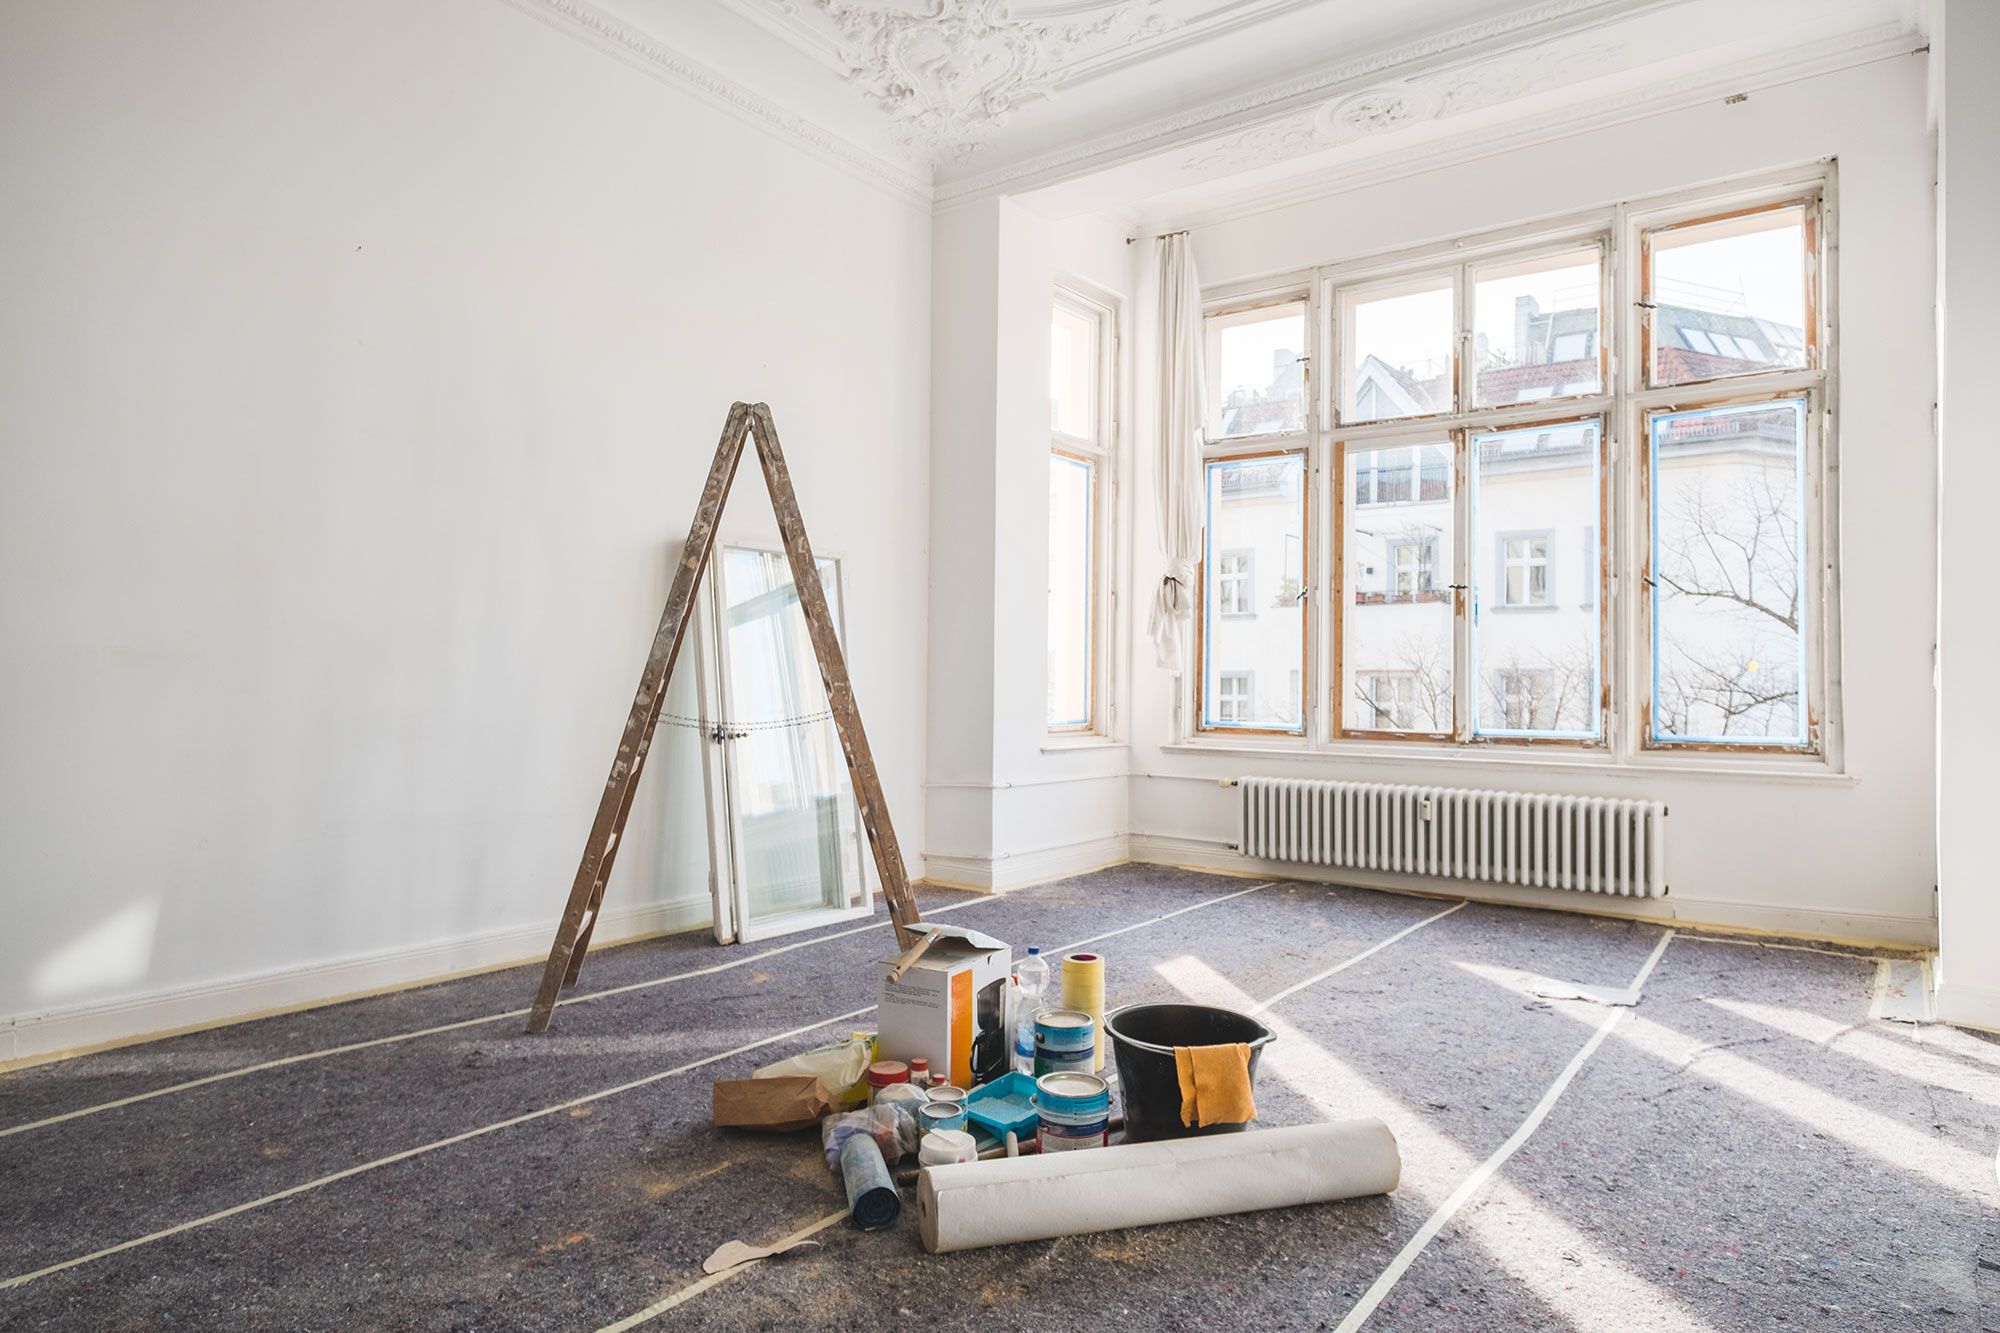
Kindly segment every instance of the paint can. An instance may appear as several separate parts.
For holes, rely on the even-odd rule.
[[[919,1165],[927,1167],[978,1161],[978,1152],[975,1140],[970,1133],[962,1130],[941,1130],[928,1133],[922,1139],[919,1150]]]
[[[920,1130],[927,1134],[936,1131],[964,1131],[967,1127],[967,1111],[963,1102],[933,1100],[917,1107],[917,1117]]]
[[[1109,1085],[1103,1078],[1083,1070],[1054,1072],[1037,1079],[1035,1101],[1039,1118],[1039,1143],[1043,1153],[1105,1146],[1108,1141],[1109,1119]]]
[[[933,1101],[950,1101],[963,1103],[968,1100],[969,1095],[966,1090],[946,1083],[937,1083],[930,1086],[927,1091],[927,1099]]]
[[[1049,1010],[1036,1016],[1034,1073],[1038,1077],[1057,1072],[1090,1072],[1095,1064],[1096,1044],[1096,1022],[1089,1014],[1076,1010]]]
[[[871,1105],[881,1100],[881,1092],[886,1087],[909,1084],[909,1067],[901,1061],[878,1061],[868,1067],[866,1080],[870,1089],[869,1100]]]

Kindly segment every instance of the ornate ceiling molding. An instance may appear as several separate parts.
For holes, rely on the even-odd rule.
[[[1600,41],[1564,50],[1515,51],[1494,59],[1460,66],[1434,76],[1377,87],[1207,144],[1181,159],[1182,172],[1204,175],[1218,168],[1236,170],[1277,163],[1429,121],[1441,121],[1574,84],[1604,72],[1628,49],[1625,41]]]
[[[1139,219],[1142,231],[1160,232],[1210,226],[1556,140],[1724,99],[1738,93],[1750,93],[1903,55],[1920,48],[1923,40],[1914,30],[1898,24],[1886,24],[1711,69],[1699,83],[1657,83],[1513,121],[1370,155],[1284,188],[1265,184],[1195,209]]]
[[[1322,105],[1330,94],[1363,92],[1390,75],[1411,79],[1481,56],[1521,48],[1657,10],[1676,7],[1686,0],[1545,0],[1322,69],[1316,72],[1091,139],[1077,145],[937,186],[939,202],[1035,186],[1080,170],[1097,170],[1145,156],[1177,144],[1193,144],[1224,133],[1262,128],[1271,119]]]
[[[1150,10],[1156,0],[1119,0],[1070,17],[1017,17],[1011,0],[929,0],[923,11],[843,0],[814,0],[815,7],[834,22],[844,40],[839,50],[848,79],[891,116],[892,133],[902,144],[921,144],[944,160],[971,153],[1020,106],[1048,97],[1066,69],[1080,59],[1130,46],[1170,30],[1174,20]]]

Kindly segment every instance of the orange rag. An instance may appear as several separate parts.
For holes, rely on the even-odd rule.
[[[1173,1048],[1182,1097],[1181,1118],[1185,1126],[1200,1127],[1224,1123],[1247,1123],[1256,1117],[1248,1068],[1250,1049],[1246,1043]]]

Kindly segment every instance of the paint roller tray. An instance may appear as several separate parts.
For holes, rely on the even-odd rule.
[[[1036,1085],[1033,1076],[1017,1071],[1012,1071],[998,1079],[972,1089],[965,1100],[968,1119],[987,1129],[1001,1141],[1009,1131],[1020,1135],[1037,1128],[1038,1114],[1033,1101]]]

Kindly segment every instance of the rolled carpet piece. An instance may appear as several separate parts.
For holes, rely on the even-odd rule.
[[[926,1167],[918,1176],[917,1207],[924,1246],[934,1253],[1388,1193],[1400,1179],[1400,1153],[1393,1134],[1381,1120],[1369,1118],[1214,1136],[1118,1145],[1095,1150]]]
[[[846,1141],[841,1152],[841,1170],[854,1225],[865,1232],[893,1227],[900,1214],[901,1201],[891,1179],[881,1150],[871,1134],[857,1134]]]

